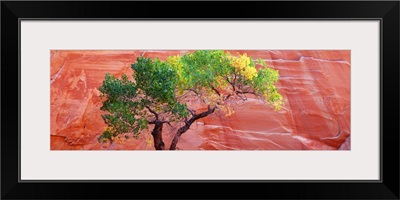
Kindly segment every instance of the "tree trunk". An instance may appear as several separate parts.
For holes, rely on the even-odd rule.
[[[109,150],[113,150],[115,145],[113,141],[110,141],[110,143]]]
[[[202,118],[207,116],[215,111],[216,107],[212,107],[214,108],[208,108],[208,110],[202,113],[196,115],[196,114],[191,117],[185,124],[185,125],[180,128],[179,128],[174,137],[171,143],[170,150],[176,150],[176,147],[181,135],[186,132],[195,121]]]
[[[162,131],[163,123],[159,121],[157,121],[156,120],[155,125],[151,134],[152,134],[154,142],[154,146],[156,150],[165,150],[165,145],[162,139]]]
[[[176,133],[171,143],[170,150],[176,150],[176,147],[178,142],[181,135],[181,134]]]
[[[189,124],[187,123],[185,123],[185,125],[183,127],[179,128],[173,139],[171,143],[170,150],[176,150],[176,147],[181,135],[188,130],[193,122]]]

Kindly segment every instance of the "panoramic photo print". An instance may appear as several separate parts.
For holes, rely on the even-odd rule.
[[[50,50],[50,150],[248,150],[351,150],[350,115],[350,92],[351,50],[345,50]]]

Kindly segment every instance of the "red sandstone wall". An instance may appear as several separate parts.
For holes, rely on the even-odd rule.
[[[192,125],[191,129],[182,136],[177,148],[187,150],[232,150],[308,150],[315,149],[319,150],[350,149],[350,51],[258,51],[238,51],[242,53],[246,53],[250,56],[263,58],[269,66],[280,71],[279,91],[287,102],[284,108],[277,112],[254,99],[250,99],[241,106],[237,106],[235,114],[228,117],[218,112]],[[101,117],[101,102],[98,89],[107,72],[119,77],[123,74],[132,74],[131,64],[141,55],[163,59],[170,55],[186,53],[183,51],[66,51],[51,51],[50,81],[51,93],[51,130],[50,149],[55,150],[91,150],[108,149],[107,145],[97,143],[97,136],[102,133],[105,126]],[[142,134],[139,140],[132,139],[124,144],[117,144],[113,149],[134,150],[154,150],[152,146],[147,145],[146,139],[150,134]],[[172,139],[171,128],[165,128],[164,139],[168,147]]]

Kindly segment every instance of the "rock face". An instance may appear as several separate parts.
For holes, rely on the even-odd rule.
[[[279,70],[280,78],[277,86],[285,101],[285,106],[279,111],[275,111],[255,99],[249,98],[247,102],[235,107],[235,113],[228,117],[218,111],[213,114],[194,123],[189,131],[183,134],[178,144],[178,149],[185,150],[349,150],[351,145],[350,138],[350,51],[322,50],[312,51],[290,50],[286,51],[264,50],[229,50],[232,54],[236,52],[245,53],[252,57],[264,59],[269,67]],[[148,57],[164,59],[170,55],[183,54],[187,51],[82,51],[54,50],[49,53],[51,58],[50,75],[51,99],[51,127],[50,150],[155,150],[146,141],[152,136],[148,133],[143,133],[138,140],[132,138],[123,144],[115,144],[111,147],[107,144],[98,143],[97,138],[104,129],[105,125],[101,117],[103,113],[100,109],[102,102],[98,88],[102,83],[107,72],[119,78],[123,74],[131,75],[134,71],[130,68],[140,54]],[[164,126],[164,141],[168,148],[172,139],[175,128]]]

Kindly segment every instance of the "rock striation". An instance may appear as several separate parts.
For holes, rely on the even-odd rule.
[[[190,130],[183,134],[178,144],[178,148],[182,150],[350,150],[350,51],[342,50],[229,50],[232,54],[238,53],[246,53],[250,56],[264,59],[269,67],[279,70],[280,78],[277,86],[285,101],[285,105],[280,111],[276,111],[251,97],[244,103],[235,107],[235,114],[227,117],[224,113],[217,112],[193,124]],[[50,150],[107,150],[111,148],[107,145],[98,143],[97,138],[104,129],[105,125],[101,117],[103,113],[100,109],[102,102],[98,88],[102,83],[106,73],[120,77],[124,74],[132,75],[131,66],[138,56],[157,57],[162,60],[170,55],[183,54],[187,51],[99,51],[51,50],[50,54],[51,64],[50,68],[51,116]],[[115,144],[111,149],[120,150],[154,150],[145,141],[150,137],[150,133],[143,133],[138,140],[132,139],[123,144]],[[174,128],[166,126],[164,136],[164,141],[168,147],[173,137]]]

